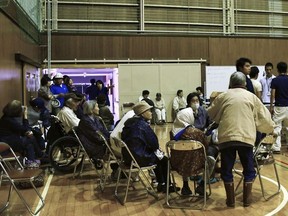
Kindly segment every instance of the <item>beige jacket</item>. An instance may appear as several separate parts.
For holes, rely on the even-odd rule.
[[[253,145],[254,145],[256,138],[256,131],[263,133],[272,133],[274,124],[271,118],[270,112],[268,110],[257,97],[257,96],[242,88],[233,88],[235,89],[230,89],[226,92],[221,94],[214,100],[212,104],[208,109],[208,114],[212,120],[219,124],[218,133],[219,144],[226,142],[233,141],[238,141]]]

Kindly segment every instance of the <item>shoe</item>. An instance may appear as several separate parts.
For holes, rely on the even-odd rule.
[[[134,176],[132,176],[133,181],[135,182],[139,182],[140,181],[139,176],[138,174]]]
[[[166,184],[158,184],[157,189],[158,192],[166,193]],[[171,193],[176,192],[180,190],[180,187],[175,186],[171,184],[169,187],[169,193]]]
[[[152,180],[151,184],[153,188],[157,188],[158,184],[157,180],[156,179],[152,179]]]
[[[157,192],[165,192],[166,188],[166,184],[159,184],[158,182],[157,188]]]
[[[148,171],[150,177],[152,178],[156,178],[156,176],[154,170],[150,169]]]
[[[183,187],[181,190],[181,195],[188,196],[188,195],[192,195],[192,192],[190,188],[188,187]]]
[[[204,195],[204,186],[200,185],[198,185],[195,190],[196,193],[202,196]]]
[[[39,168],[40,164],[40,161],[38,160],[29,160],[26,158],[25,157],[23,163],[24,167],[29,168]]]
[[[210,182],[208,183],[213,184],[219,181],[219,179],[218,179],[214,177],[215,178],[210,178]]]
[[[97,159],[94,163],[94,165],[96,169],[97,170],[101,170],[103,168],[103,164],[101,160]]]

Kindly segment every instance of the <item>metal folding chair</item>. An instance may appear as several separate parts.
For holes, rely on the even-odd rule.
[[[124,163],[124,159],[122,156],[116,161],[118,161],[120,172],[119,170],[115,189],[115,196],[119,202],[124,206],[128,195],[129,187],[132,186],[134,190],[136,189],[133,183],[132,173],[133,173],[140,178],[139,179],[142,185],[150,195],[151,195],[156,199],[158,199],[158,195],[151,184],[149,179],[147,175],[150,169],[152,171],[155,169],[156,165],[153,165],[144,167],[140,167],[133,155],[124,141],[115,137],[113,137],[114,142],[117,147],[122,149],[125,148],[129,154],[132,160],[129,166]],[[125,192],[123,199],[121,199],[118,193],[120,191],[118,191],[120,183],[121,172],[122,172],[127,176],[126,180],[127,180]],[[112,148],[110,150],[114,151]]]
[[[1,207],[0,212],[1,213],[9,206],[12,189],[14,189],[25,206],[31,215],[35,215],[39,213],[40,211],[44,206],[45,205],[44,200],[32,181],[43,172],[42,171],[41,169],[24,169],[17,156],[9,145],[5,143],[0,143],[0,153],[7,152],[5,151],[10,151],[13,156],[15,161],[17,162],[17,166],[18,167],[14,166],[7,165],[7,160],[6,163],[4,158],[0,155],[0,168],[1,166],[0,182],[4,181],[4,180],[9,182],[10,186],[6,203]],[[41,206],[36,209],[33,212],[32,208],[32,204],[28,203],[29,198],[31,201],[31,196],[27,197],[25,197],[17,187],[16,184],[22,182],[29,182],[37,195],[41,202]]]
[[[275,138],[273,135],[269,135],[265,137],[264,137],[259,144],[254,150],[253,155],[254,163],[256,170],[256,172],[260,182],[261,190],[263,198],[267,201],[273,197],[280,193],[281,187],[280,181],[275,161],[273,154],[272,146],[275,142]],[[267,164],[273,164],[273,169],[277,184],[277,189],[274,193],[267,196],[267,194],[265,191],[265,187],[263,183],[261,172],[261,169]],[[240,185],[244,179],[244,176],[238,171],[236,171],[237,174],[241,176],[241,178],[239,182],[236,187],[235,191],[238,191],[238,189]],[[260,162],[261,160],[261,164],[259,164]]]
[[[88,154],[76,131],[78,127],[74,127],[72,130],[75,136],[79,143],[79,147],[77,153],[77,163],[75,163],[73,177],[75,177],[77,172],[77,167],[81,165],[81,167],[78,174],[80,177],[83,172],[84,163],[87,159],[90,162],[91,166],[95,169],[97,174],[99,175],[98,183],[99,189],[103,192],[107,181],[109,169],[110,164],[114,162],[111,155],[112,154],[106,153],[103,159],[101,160],[103,167],[98,173],[98,171],[95,167],[94,163]],[[99,131],[94,132],[97,133],[104,142],[106,146],[110,146],[109,145],[106,140],[102,133]]]
[[[117,159],[112,150],[111,147],[107,141],[104,136],[100,131],[96,131],[96,132],[104,142],[107,148],[106,155],[106,156],[103,160],[103,167],[100,180],[100,183],[99,183],[101,191],[103,192],[107,183],[108,176],[111,164],[116,163],[118,164]]]
[[[92,166],[93,167],[94,167],[94,163],[93,163],[91,158],[89,156],[78,135],[77,134],[76,129],[77,131],[77,127],[73,127],[75,128],[72,128],[72,131],[77,140],[79,144],[78,151],[77,149],[77,154],[76,159],[77,157],[77,161],[78,162],[74,163],[74,168],[73,177],[75,178],[77,172],[77,168],[79,165],[81,166],[79,171],[78,176],[81,176],[83,172],[84,164],[85,160],[88,160]]]
[[[197,210],[201,210],[205,208],[207,199],[211,194],[211,190],[210,183],[208,175],[208,166],[206,153],[205,146],[201,142],[193,140],[180,140],[178,141],[172,140],[167,142],[166,146],[166,150],[168,157],[168,167],[166,197],[166,204],[171,208],[184,208]],[[203,164],[203,167],[195,173],[191,171],[189,175],[193,176],[194,175],[196,176],[199,175],[199,172],[203,173],[204,187],[204,196],[196,195],[195,188],[196,190],[196,182],[194,181],[194,195],[182,195],[178,192],[174,195],[169,195],[169,183],[170,177],[174,186],[176,184],[175,181],[174,173],[182,169],[185,170],[192,170],[192,165],[196,162],[192,158],[190,153],[197,150],[199,152],[200,150],[203,154],[203,161],[199,162]],[[177,160],[175,157],[181,158],[181,160]],[[206,187],[208,183],[208,188]]]

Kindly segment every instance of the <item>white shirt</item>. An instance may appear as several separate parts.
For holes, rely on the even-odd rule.
[[[176,96],[173,100],[173,110],[176,110],[174,111],[181,109],[186,108],[187,103],[186,102],[185,98],[183,97]]]
[[[276,77],[273,75],[269,78],[266,77],[266,76],[261,79],[260,82],[262,86],[262,99],[263,103],[267,103],[270,104],[271,88],[270,89],[272,80],[273,79]]]
[[[258,80],[252,79],[251,80],[254,90],[255,94],[257,92],[262,92],[262,85],[261,84]]]
[[[163,98],[162,97],[160,101],[157,101],[156,98],[154,102],[155,108],[161,109],[165,108],[165,102]]]
[[[133,110],[131,110],[127,112],[121,119],[116,126],[112,132],[111,131],[110,137],[114,137],[121,138],[120,133],[121,135],[122,129],[123,131],[124,123],[125,123],[127,119],[132,118],[135,114]]]
[[[111,138],[114,137],[121,139],[121,133],[123,129],[125,123],[128,119],[133,117],[135,114],[136,113],[132,110],[129,111],[123,116],[114,129],[111,133],[110,136],[110,143],[112,148],[115,152],[116,153],[118,152],[119,157],[121,154],[121,149],[117,149],[117,148],[114,143],[114,140]]]
[[[79,124],[80,120],[76,115],[72,109],[66,106],[64,106],[57,115],[58,119],[59,118],[63,125],[66,133],[68,133],[71,129]]]

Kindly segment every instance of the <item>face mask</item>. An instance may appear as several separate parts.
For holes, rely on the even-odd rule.
[[[200,106],[200,104],[198,103],[193,103],[191,107],[192,107],[193,110],[198,110],[198,109]]]

